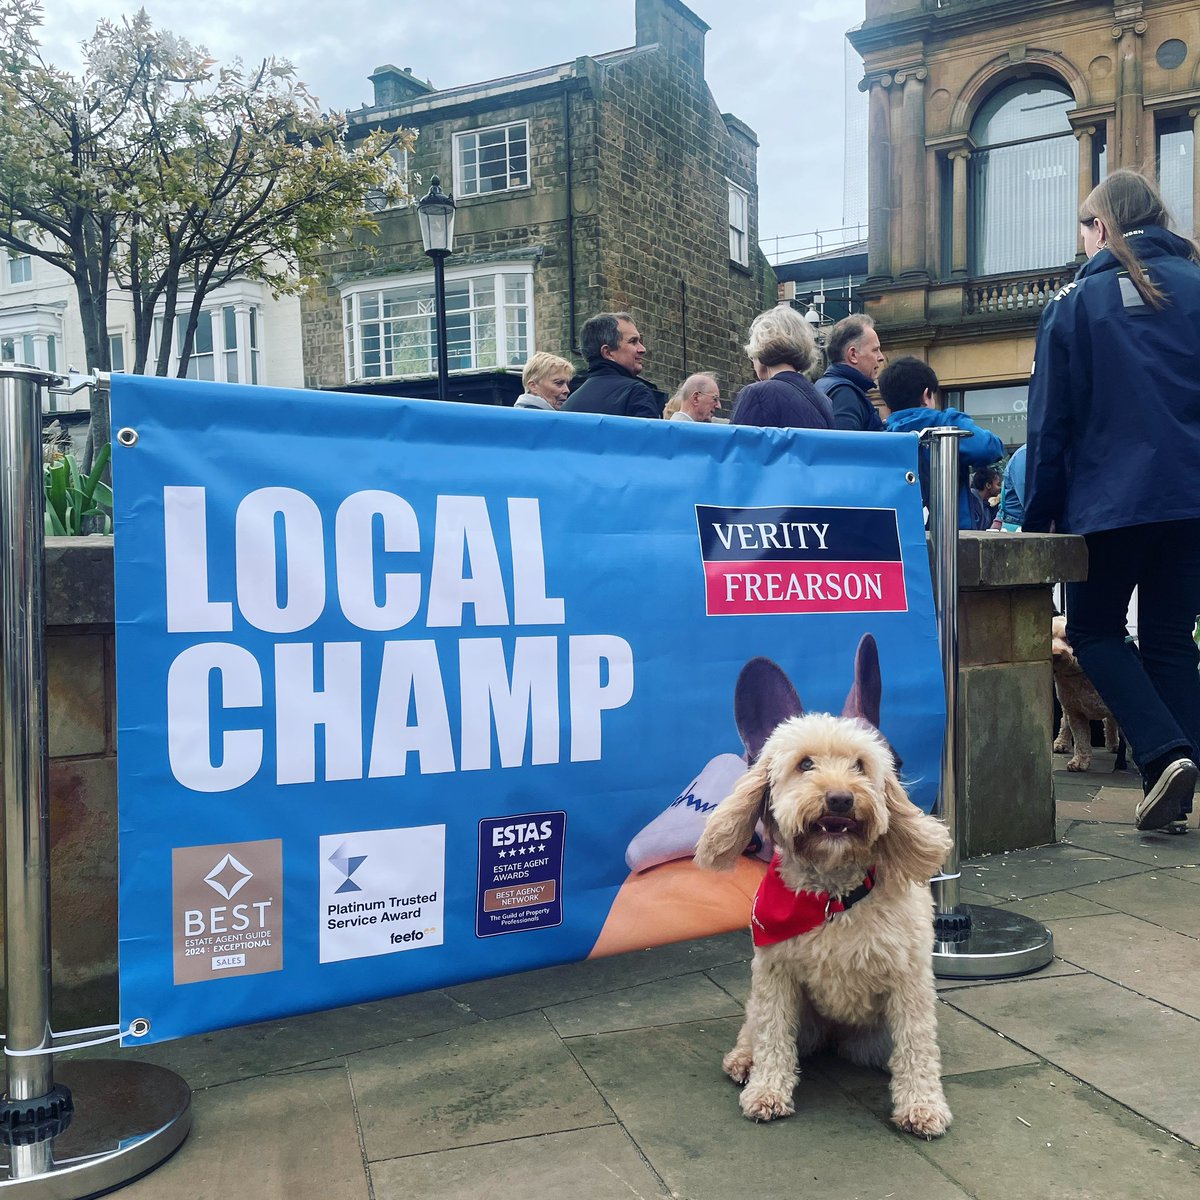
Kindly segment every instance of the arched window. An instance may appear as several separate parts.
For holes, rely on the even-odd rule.
[[[975,276],[1012,273],[1067,264],[1074,259],[1077,244],[1078,150],[1067,115],[1075,100],[1066,86],[1042,78],[1011,83],[997,91],[979,109],[970,132],[976,147],[970,161],[970,239],[972,250],[971,274]]]

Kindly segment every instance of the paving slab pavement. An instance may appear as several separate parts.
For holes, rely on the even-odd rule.
[[[939,981],[940,1032],[946,1091],[956,1119],[946,1138],[926,1144],[891,1127],[887,1075],[823,1055],[803,1064],[795,1117],[761,1126],[744,1120],[719,1061],[735,1037],[749,988],[750,938],[740,933],[196,1037],[128,1053],[177,1069],[194,1089],[194,1131],[171,1161],[121,1192],[135,1200],[464,1200],[773,1199],[868,1200],[1023,1200],[1027,1197],[1149,1200],[1200,1194],[1200,835],[1139,834],[1131,825],[1137,776],[1111,772],[1111,757],[1100,752],[1090,773],[1068,776],[1056,759],[1060,843],[964,863],[964,900],[1013,908],[1046,923],[1055,934],[1057,958],[1049,968],[1018,980]]]

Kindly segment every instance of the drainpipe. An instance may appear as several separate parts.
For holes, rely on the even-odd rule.
[[[572,350],[578,353],[577,339],[576,296],[576,275],[574,241],[573,188],[573,175],[569,88],[564,86],[562,101],[562,117],[565,159],[566,221],[569,327],[569,343]]]

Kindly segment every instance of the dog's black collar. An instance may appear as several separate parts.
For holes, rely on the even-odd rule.
[[[850,892],[840,896],[829,896],[826,905],[826,919],[835,914],[834,903],[840,903],[843,912],[866,897],[871,891],[875,884],[875,869],[872,865],[868,870],[863,882]]]

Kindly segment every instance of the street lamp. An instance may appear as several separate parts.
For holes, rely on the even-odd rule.
[[[448,367],[444,268],[445,258],[452,252],[455,210],[455,204],[451,196],[441,191],[439,176],[431,177],[431,189],[418,203],[418,212],[424,251],[434,262],[436,320],[438,329],[438,399],[447,401]]]

